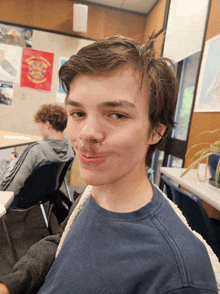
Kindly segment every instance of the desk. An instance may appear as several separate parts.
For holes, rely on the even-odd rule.
[[[185,168],[180,168],[160,167],[160,172],[165,175],[173,181],[180,185],[202,200],[203,200],[214,207],[215,208],[220,211],[220,189],[213,186],[209,184],[208,179],[204,182],[199,181],[197,175],[197,169],[193,169],[188,172],[187,174],[182,177],[179,176],[187,169]]]
[[[9,207],[12,202],[14,198],[14,192],[8,191],[0,191],[0,216],[2,221],[3,227],[5,231],[6,235],[12,255],[14,259],[15,264],[16,263],[18,259],[17,254],[12,244],[12,239],[7,229],[7,226],[5,220],[6,209]]]
[[[34,136],[25,134],[22,134],[5,131],[0,131],[0,149],[5,149],[13,147],[25,145],[30,144],[36,141],[41,140],[42,140],[42,137],[38,136]]]
[[[6,211],[4,210],[7,209],[9,207],[12,202],[14,198],[14,192],[8,191],[0,191],[0,217],[4,215]]]

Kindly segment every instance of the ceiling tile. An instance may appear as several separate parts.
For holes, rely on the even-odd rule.
[[[125,0],[122,7],[124,9],[146,13],[151,10],[151,8],[155,5],[158,0]]]
[[[159,0],[91,0],[87,1],[85,0],[85,2],[94,4],[98,4],[102,5],[107,6],[128,10],[135,12],[144,13],[148,13],[152,8]]]

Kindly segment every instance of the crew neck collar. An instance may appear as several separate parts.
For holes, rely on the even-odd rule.
[[[94,198],[92,197],[89,198],[88,203],[91,207],[92,211],[102,217],[105,218],[112,220],[129,221],[139,220],[147,217],[151,214],[161,205],[162,197],[160,197],[160,194],[158,190],[154,185],[152,185],[153,191],[153,195],[150,202],[144,206],[137,210],[130,212],[123,213],[113,212],[105,209],[98,205]]]

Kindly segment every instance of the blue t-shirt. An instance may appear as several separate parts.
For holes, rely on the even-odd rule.
[[[87,202],[74,223],[64,242],[62,249],[53,264],[46,278],[45,282],[38,293],[50,294],[132,294],[165,294],[182,293],[204,294],[217,293],[214,274],[206,248],[182,222],[167,201],[155,186],[153,188],[154,194],[149,204],[136,211],[128,213],[117,213],[108,211],[99,206],[91,196]]]

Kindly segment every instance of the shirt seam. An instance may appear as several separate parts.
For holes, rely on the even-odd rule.
[[[208,288],[209,287],[204,287],[204,285],[201,285],[201,287],[198,285],[193,285],[189,284],[188,286],[185,286],[174,288],[170,290],[165,290],[167,291],[160,293],[163,294],[167,294],[171,293],[172,294],[172,292],[178,290],[190,288],[188,289],[196,289],[204,291],[208,291],[208,293],[210,293],[217,294],[218,292],[216,290]]]
[[[167,243],[170,247],[174,255],[174,257],[178,265],[178,270],[181,277],[183,287],[187,287],[189,285],[189,281],[186,269],[186,265],[185,264],[184,259],[176,243],[165,227],[163,225],[153,214],[151,217],[151,221],[154,223],[157,228],[161,233],[161,234],[167,242]]]

